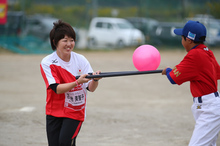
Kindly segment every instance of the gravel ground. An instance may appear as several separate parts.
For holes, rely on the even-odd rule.
[[[150,74],[148,75],[127,76],[121,77],[103,78],[100,82],[98,89],[93,93],[89,93],[87,101],[87,117],[78,136],[77,141],[77,146],[162,146],[186,146],[190,139],[194,126],[194,122],[191,110],[192,98],[189,88],[189,83],[185,83],[180,86],[170,84],[165,76],[158,74]],[[13,145],[22,146],[47,146],[45,126],[45,100],[46,94],[45,85],[40,73],[39,65],[42,59],[45,55],[22,55],[10,53],[1,50],[0,55],[0,114],[0,146],[9,146]],[[115,71],[127,71],[136,70],[133,65],[132,60],[132,55],[134,50],[128,49],[123,50],[101,51],[88,51],[76,50],[76,52],[84,55],[89,61],[95,71],[100,70],[104,72]],[[172,67],[180,62],[186,53],[184,50],[169,50],[167,51],[160,51],[161,55],[161,63],[158,69],[162,69],[167,66]],[[214,52],[218,61],[220,61],[220,51],[216,50]]]

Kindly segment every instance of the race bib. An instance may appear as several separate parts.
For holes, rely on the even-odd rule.
[[[81,110],[85,108],[86,95],[84,91],[82,89],[78,91],[68,92],[65,93],[65,102],[64,106],[73,110],[77,111]]]

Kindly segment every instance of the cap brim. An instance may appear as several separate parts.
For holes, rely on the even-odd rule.
[[[183,35],[182,32],[183,28],[177,28],[179,29],[174,29],[174,33],[177,35]]]

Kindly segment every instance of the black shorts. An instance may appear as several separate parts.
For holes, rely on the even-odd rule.
[[[75,144],[76,138],[80,130],[82,123],[81,121],[73,120],[75,119],[65,118],[56,117],[48,115],[46,117],[46,125],[48,144],[50,146],[75,146]]]

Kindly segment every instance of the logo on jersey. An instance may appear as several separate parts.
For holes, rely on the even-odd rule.
[[[53,60],[52,61],[53,65],[54,63],[58,63],[57,59]]]
[[[176,67],[174,67],[173,72],[176,77],[178,77],[181,73],[181,71],[180,73]]]
[[[188,34],[187,38],[194,40],[195,40],[196,34],[193,33],[189,31]]]
[[[202,107],[201,106],[203,105],[199,105],[198,104],[197,109],[201,109]]]
[[[209,51],[208,47],[207,47],[203,49],[206,51]]]
[[[81,68],[80,70],[79,68],[78,75],[82,75],[82,73]]]

